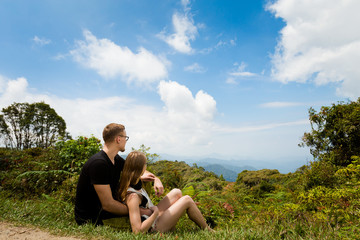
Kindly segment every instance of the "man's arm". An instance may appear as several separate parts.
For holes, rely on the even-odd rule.
[[[127,206],[116,200],[112,197],[111,189],[109,185],[102,185],[94,184],[95,191],[96,191],[102,205],[102,207],[105,211],[118,215],[128,215],[128,210]],[[152,214],[152,210],[148,209],[140,208],[141,215],[146,215],[150,216]]]
[[[155,193],[157,196],[161,196],[163,194],[164,190],[164,188],[162,184],[161,180],[152,173],[146,170],[142,176],[141,175],[141,180],[145,182],[153,181],[154,183],[154,187]]]
[[[128,215],[128,210],[127,206],[118,201],[113,198],[111,191],[110,185],[104,185],[94,184],[94,187],[102,205],[102,207],[105,211],[118,215]]]

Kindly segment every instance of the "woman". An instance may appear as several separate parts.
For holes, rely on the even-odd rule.
[[[137,185],[141,185],[140,181],[140,177],[144,172],[146,168],[146,157],[144,153],[137,151],[133,151],[127,156],[120,181],[119,196],[120,200],[126,203],[128,207],[131,226],[133,233],[152,231],[167,232],[173,229],[182,215],[186,212],[191,220],[195,222],[200,228],[213,231],[207,224],[200,211],[193,200],[190,196],[182,196],[180,189],[174,189],[167,194],[165,198],[161,200],[157,206],[153,205],[145,190],[141,188],[137,187]],[[148,208],[154,212],[150,216],[140,216],[140,207]]]

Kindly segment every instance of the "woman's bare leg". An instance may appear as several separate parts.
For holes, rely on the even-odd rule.
[[[163,212],[176,202],[178,200],[182,197],[182,193],[180,189],[175,189],[177,188],[173,189],[159,202],[157,206],[159,210],[159,215],[161,216]]]
[[[177,223],[180,218],[186,211],[190,219],[196,223],[200,228],[205,229],[212,230],[207,224],[205,220],[200,211],[191,197],[186,195],[182,197],[167,209],[163,213],[156,221],[156,230],[162,232],[166,232],[172,229]]]

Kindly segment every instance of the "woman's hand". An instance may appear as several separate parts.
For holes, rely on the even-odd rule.
[[[149,210],[153,211],[153,215],[157,216],[159,214],[159,210],[157,206],[154,206],[149,208],[151,209]]]
[[[151,216],[153,212],[151,209],[145,208],[140,208],[140,215],[142,215]]]

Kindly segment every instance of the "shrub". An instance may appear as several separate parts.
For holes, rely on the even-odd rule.
[[[238,184],[243,183],[249,187],[252,187],[259,184],[264,181],[275,181],[281,178],[283,174],[280,174],[278,170],[263,169],[261,170],[255,171],[251,171],[245,170],[238,174],[238,176],[236,182]]]
[[[81,136],[74,140],[60,141],[56,143],[56,147],[59,151],[60,165],[60,169],[74,173],[78,173],[81,171],[82,167],[89,158],[94,154],[101,150],[102,146],[99,139],[98,139],[93,136],[89,138]]]
[[[1,165],[0,178],[0,184],[2,188],[20,196],[24,196],[33,190],[27,190],[28,186],[32,189],[34,187],[26,185],[25,181],[28,183],[32,181],[40,181],[45,180],[38,175],[47,174],[51,174],[48,176],[50,180],[54,178],[50,175],[58,168],[57,151],[52,148],[43,149],[39,148],[33,148],[24,150],[8,149],[0,148],[0,161]],[[44,189],[44,187],[40,187],[35,194],[41,193]],[[60,182],[65,179],[55,179],[55,181]],[[37,178],[30,181],[31,176],[32,177]]]
[[[306,179],[306,189],[310,189],[317,186],[333,187],[335,185],[336,181],[335,172],[336,172],[336,168],[334,165],[327,161],[316,161],[310,163],[310,168],[305,171]]]
[[[20,194],[24,194],[26,196],[31,196],[51,193],[52,192],[57,189],[60,184],[72,174],[68,172],[61,170],[52,170],[48,171],[29,171],[18,175],[14,182],[14,191]]]
[[[26,159],[26,155],[24,151],[13,149],[4,148],[0,148],[0,170],[3,171],[10,171],[17,168],[21,165],[23,165],[24,160]]]
[[[75,204],[76,191],[77,183],[79,178],[79,174],[75,174],[63,181],[61,185],[59,185],[56,192],[53,192],[54,197],[61,200]]]
[[[213,226],[210,227],[214,227],[217,225],[226,225],[235,219],[235,206],[227,201],[226,199],[219,198],[219,196],[213,193],[207,193],[203,195],[194,196],[199,202],[198,206],[203,215],[209,224]]]
[[[191,167],[184,162],[176,162],[164,160],[160,160],[148,165],[148,168],[151,168],[151,171],[161,179],[163,183],[165,188],[170,189],[175,188],[179,188],[181,189],[185,187],[192,186],[197,191],[218,190],[222,189],[223,185],[225,185],[227,181],[222,180],[213,173],[209,172],[206,172],[203,168]]]
[[[339,169],[336,173],[335,176],[338,178],[340,182],[348,184],[357,185],[359,180],[360,180],[360,157],[358,156],[352,156],[352,163],[347,166],[347,167]]]

